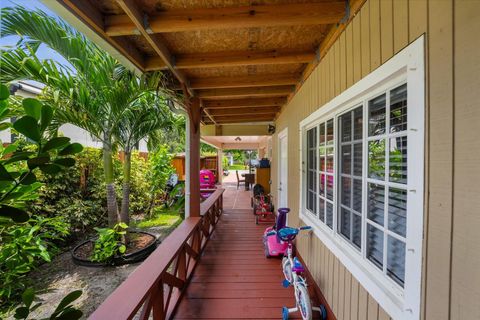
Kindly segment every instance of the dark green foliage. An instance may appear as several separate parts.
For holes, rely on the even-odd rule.
[[[29,216],[25,210],[26,201],[32,200],[37,197],[37,191],[40,186],[36,177],[40,171],[46,174],[56,174],[64,167],[72,166],[75,162],[70,158],[64,158],[63,155],[79,153],[83,147],[77,144],[71,144],[65,139],[63,144],[59,145],[52,143],[46,130],[52,119],[53,112],[51,108],[34,99],[28,98],[23,101],[23,108],[26,115],[21,117],[14,123],[13,128],[19,133],[34,141],[29,150],[24,150],[20,147],[20,143],[14,143],[6,147],[0,146],[0,224],[9,224],[7,218],[17,222],[28,222]],[[0,121],[5,120],[10,114],[9,105],[6,97],[0,105],[0,114],[5,116]],[[42,148],[46,145],[51,146],[47,151]],[[1,91],[5,91],[6,87],[2,85]],[[68,147],[69,153],[63,152]]]
[[[51,320],[75,320],[81,318],[83,314],[81,311],[73,307],[71,304],[81,296],[82,292],[81,290],[77,290],[73,291],[63,298],[48,319]],[[23,305],[19,307],[15,310],[14,319],[22,319],[26,320],[30,314],[32,312],[42,305],[42,303],[33,304],[35,297],[35,293],[33,289],[29,288],[22,295],[22,299]]]
[[[15,224],[4,227],[0,234],[0,239],[2,243],[0,250],[0,284],[0,298],[1,304],[6,303],[8,299],[19,295],[25,288],[28,283],[28,279],[24,276],[30,271],[41,261],[50,262],[52,256],[57,250],[55,242],[65,237],[68,233],[68,225],[62,217],[48,218],[43,218],[39,216],[35,216],[26,223],[22,224]]]
[[[60,215],[70,224],[70,228],[73,233],[87,233],[93,230],[93,226],[99,226],[106,224],[106,202],[105,185],[103,177],[102,158],[102,154],[101,150],[86,147],[83,151],[75,156],[75,165],[55,175],[48,175],[42,174],[38,176],[38,180],[44,184],[39,191],[39,198],[30,204],[30,209],[36,214],[49,217]],[[117,159],[115,168],[120,173],[120,164]]]
[[[51,140],[46,130],[53,118],[53,111],[49,106],[45,105],[34,99],[25,99],[22,103],[24,115],[16,121],[13,127],[18,133],[32,140],[31,145],[22,147],[20,141],[5,147],[0,142],[0,298],[0,309],[7,308],[15,303],[21,296],[24,305],[17,308],[14,315],[15,319],[27,319],[30,313],[42,304],[38,303],[32,306],[35,295],[33,289],[26,289],[28,282],[25,275],[41,261],[50,262],[52,254],[57,250],[53,242],[64,238],[68,233],[68,226],[61,217],[47,218],[39,216],[30,216],[27,209],[29,202],[38,198],[38,190],[42,184],[37,181],[37,175],[41,174],[58,173],[62,168],[74,165],[70,158],[63,158],[61,154],[68,147],[70,152],[64,152],[63,155],[72,155],[82,151],[82,146],[69,143],[69,139],[60,145],[55,145]],[[83,313],[69,305],[81,295],[81,291],[70,294],[64,298],[49,319],[79,319]],[[0,84],[0,122],[7,120],[13,113],[9,108],[8,88]],[[47,151],[42,148],[46,145],[51,145]],[[3,130],[9,126],[3,126],[0,130]]]
[[[126,252],[126,246],[122,242],[122,238],[126,233],[128,226],[124,223],[120,223],[111,228],[94,228],[97,232],[98,236],[97,240],[95,241],[94,248],[91,258],[92,261],[107,263],[113,259],[116,255],[123,254]]]
[[[106,194],[102,163],[102,151],[94,148],[86,148],[74,157],[75,165],[54,175],[38,174],[38,179],[43,185],[39,190],[39,197],[30,204],[29,208],[36,214],[51,217],[60,215],[69,223],[71,232],[83,236],[93,231],[93,227],[106,226]],[[131,185],[130,206],[132,214],[141,214],[149,211],[152,192],[152,180],[148,180],[153,171],[150,162],[141,157],[138,152],[132,152],[132,168]],[[119,157],[114,157],[114,172],[119,178],[117,182],[117,191],[123,183],[121,165]],[[117,198],[121,199],[121,194],[117,193]]]
[[[167,182],[169,178],[176,171],[172,165],[172,156],[169,154],[167,145],[161,145],[157,147],[157,150],[149,155],[149,162],[150,170],[148,170],[148,178],[150,187],[151,199],[151,204],[150,209],[145,213],[150,213],[152,208],[156,203],[159,199],[165,198],[165,194],[164,194]]]

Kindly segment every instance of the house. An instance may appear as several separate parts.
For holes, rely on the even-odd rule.
[[[277,190],[277,205],[292,208],[288,223],[293,226],[311,225],[314,231],[310,236],[297,238],[297,248],[332,319],[478,319],[480,315],[480,183],[480,140],[474,135],[480,121],[480,36],[479,1],[392,0],[312,1],[263,1],[255,6],[249,2],[104,0],[100,1],[50,0],[46,4],[128,65],[141,71],[167,69],[185,90],[189,127],[187,163],[191,172],[198,172],[200,127],[213,129],[219,137],[233,131],[247,131],[253,135],[265,135],[269,124],[275,126],[272,142],[273,190]],[[191,273],[184,270],[173,279],[148,259],[142,267],[143,275],[134,274],[91,317],[97,319],[107,315],[130,318],[142,307],[145,320],[152,309],[158,319],[173,316],[176,307],[165,303],[155,283],[177,288],[172,298],[175,303],[180,300]],[[198,176],[187,174],[189,217],[167,245],[159,247],[173,259],[189,252],[194,257],[200,253],[185,245],[204,215],[212,218],[209,207],[222,205],[220,199],[199,204]],[[209,305],[197,305],[196,313],[201,314]],[[238,309],[238,317],[248,309]]]
[[[70,137],[72,142],[76,142],[81,144],[86,147],[101,148],[102,146],[101,141],[93,137],[83,129],[71,124],[64,124],[58,130],[66,136]],[[40,94],[44,86],[43,84],[33,81],[20,81],[13,85],[11,89],[14,94],[26,98],[33,98]],[[12,136],[9,129],[0,132],[0,138],[3,143],[12,143]],[[138,150],[141,152],[148,152],[147,143],[144,139],[139,143]]]

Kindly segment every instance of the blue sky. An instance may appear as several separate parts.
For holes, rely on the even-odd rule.
[[[23,6],[25,8],[34,10],[39,9],[43,11],[49,15],[57,18],[59,17],[39,0],[0,0],[0,8],[7,7],[11,7],[17,5]],[[38,50],[37,54],[40,59],[51,59],[63,65],[69,65],[69,63],[60,55],[45,45],[41,45]],[[4,47],[14,46],[18,41],[21,38],[17,36],[9,36],[7,37],[0,37],[0,48],[6,48]]]

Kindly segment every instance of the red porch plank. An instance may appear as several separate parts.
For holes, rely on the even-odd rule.
[[[292,288],[285,289],[281,285],[283,278],[280,259],[269,259],[265,258],[263,249],[262,236],[267,224],[255,225],[255,219],[252,210],[226,209],[220,221],[207,246],[175,315],[174,319],[280,319],[283,306],[293,307],[295,303]],[[298,315],[291,314],[291,318],[295,319]]]

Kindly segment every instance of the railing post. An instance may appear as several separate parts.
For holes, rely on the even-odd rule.
[[[189,163],[185,164],[189,166],[187,181],[189,194],[188,205],[189,212],[187,214],[191,217],[196,217],[200,216],[200,183],[199,179],[200,163],[200,128],[201,110],[200,99],[197,97],[193,97],[187,102],[188,106],[189,123],[188,130],[189,139],[187,139],[189,143],[189,153],[188,157]]]

